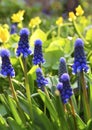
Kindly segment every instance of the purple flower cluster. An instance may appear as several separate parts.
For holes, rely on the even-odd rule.
[[[42,88],[48,84],[48,83],[47,79],[45,79],[42,73],[42,72],[41,68],[37,68],[36,70],[36,74],[37,80],[36,81],[39,88]]]
[[[12,66],[9,58],[10,54],[8,50],[6,49],[2,49],[0,52],[0,54],[2,61],[0,73],[4,76],[7,77],[7,76],[14,77],[15,76],[15,72]]]
[[[20,39],[18,44],[18,48],[17,49],[16,54],[18,57],[22,54],[24,58],[25,58],[32,53],[32,52],[30,48],[28,38],[29,34],[29,30],[26,28],[24,28],[20,30]]]
[[[46,62],[45,61],[44,57],[43,59],[42,46],[42,41],[40,40],[36,40],[35,43],[34,51],[33,64],[36,65]]]
[[[11,26],[11,29],[10,34],[15,34],[17,29],[17,23],[13,23]]]
[[[58,72],[59,81],[62,79],[60,78],[62,74],[69,72],[67,70],[66,61],[64,57],[61,57],[60,60]]]
[[[66,104],[70,98],[73,94],[73,93],[70,83],[69,75],[67,73],[63,73],[65,74],[62,74],[61,78],[61,82],[59,84],[58,82],[57,89],[59,90],[61,98],[63,103]]]
[[[83,71],[84,69],[84,72],[87,72],[89,68],[88,68],[86,60],[86,58],[84,50],[84,44],[82,40],[83,39],[78,38],[75,42],[74,55],[74,64],[72,65],[73,73],[76,74]]]

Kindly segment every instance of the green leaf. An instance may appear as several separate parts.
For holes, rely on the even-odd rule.
[[[7,123],[5,119],[0,115],[0,130],[10,130]]]
[[[39,67],[37,66],[33,66],[29,71],[27,74],[28,76],[29,82],[31,93],[33,92],[34,88],[34,81],[36,78],[36,69]]]
[[[91,130],[92,128],[92,119],[90,119],[87,123],[87,130]]]
[[[87,75],[89,79],[88,83],[89,81],[89,96],[90,94],[89,99],[90,103],[90,107],[91,117],[92,115],[92,77],[91,70],[88,75]]]
[[[25,113],[29,115],[30,113],[29,109],[29,105],[26,99],[21,97],[22,96],[18,96],[20,105],[22,109],[23,109]]]
[[[45,49],[45,52],[52,52],[53,51],[62,50],[62,46],[63,47],[65,43],[64,38],[55,38],[57,39],[53,39],[55,40],[51,42],[48,48]]]
[[[45,57],[46,63],[42,65],[45,67],[51,67],[53,69],[57,70],[59,65],[59,60],[61,56],[64,56],[64,53],[60,50],[57,50],[53,51],[49,51],[44,54],[44,59]]]
[[[44,114],[38,107],[34,106],[33,106],[34,120],[34,124],[38,126],[40,126],[38,127],[42,130],[53,130],[53,126],[52,126],[50,121],[47,117],[45,114],[44,116]]]
[[[38,92],[40,96],[44,103],[45,105],[46,103],[46,106],[48,109],[50,113],[51,117],[53,117],[54,120],[57,120],[57,113],[55,108],[51,100],[52,99],[49,99],[45,93],[40,90],[38,90]]]
[[[78,115],[76,113],[76,117],[77,125],[79,129],[80,130],[82,130],[86,128],[86,125]]]
[[[14,101],[11,97],[8,96],[8,100],[11,111],[15,119],[18,124],[22,124],[22,121],[21,120],[18,112]]]
[[[46,32],[44,32],[40,29],[37,29],[32,35],[30,38],[30,42],[31,46],[34,46],[34,41],[38,39],[42,40],[42,42],[46,41],[47,37],[48,36],[44,33]]]
[[[12,117],[8,117],[7,120],[12,130],[26,130],[28,129],[24,128],[24,126],[18,124]]]
[[[4,105],[0,104],[0,114],[3,116],[7,114],[6,107],[5,109]]]
[[[58,114],[59,125],[62,130],[69,130],[69,129],[65,116],[64,108],[59,95],[59,93],[56,89],[55,94],[55,100],[53,101]]]
[[[76,130],[74,122],[74,119],[72,115],[70,114],[68,114],[67,117],[67,121],[69,125],[70,130]]]
[[[86,34],[86,40],[91,41],[92,41],[92,28],[88,30]]]
[[[0,94],[0,100],[5,107],[8,114],[10,113],[10,109],[7,99],[4,94]]]

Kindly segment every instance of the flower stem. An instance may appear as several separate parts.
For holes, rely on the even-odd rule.
[[[75,126],[75,130],[79,130],[77,128],[76,116],[73,104],[71,98],[70,98],[69,102],[70,102],[72,113],[74,121]]]
[[[73,21],[73,24],[76,31],[79,37],[82,38],[85,43],[88,44],[88,43],[83,36],[78,29],[77,25],[75,21]]]
[[[17,98],[15,90],[10,76],[8,76],[10,86],[12,93],[12,95],[14,99],[16,102],[17,103],[18,102],[18,98]]]
[[[49,93],[48,92],[46,88],[47,87],[44,87],[44,91],[48,98],[50,99]]]
[[[90,118],[90,109],[89,105],[87,92],[86,87],[86,82],[84,77],[84,73],[83,70],[80,74],[81,78],[80,76],[81,81],[81,85],[83,93],[84,103],[83,101],[84,105],[86,114],[87,122]]]
[[[24,69],[24,75],[25,79],[26,93],[27,99],[29,104],[29,108],[31,117],[32,120],[33,118],[32,105],[31,99],[31,95],[29,83],[27,73],[27,67],[26,60],[23,56],[22,58]]]
[[[58,37],[60,37],[61,27],[62,26],[58,26]]]
[[[12,93],[12,95],[17,104],[18,110],[20,114],[21,118],[22,121],[24,125],[26,125],[26,121],[23,110],[21,108],[19,104],[19,103],[15,90],[10,76],[8,76],[10,86]]]
[[[50,99],[49,93],[48,92],[46,88],[47,87],[44,87],[44,91],[48,99]],[[44,102],[44,114],[46,114],[46,104]]]
[[[59,27],[57,26],[56,26],[52,28],[47,32],[47,36],[54,30]],[[60,26],[62,27],[67,26],[71,26],[73,24],[69,23],[65,23]]]

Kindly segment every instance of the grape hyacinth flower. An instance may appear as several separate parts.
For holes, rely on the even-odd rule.
[[[45,62],[45,59],[43,58],[42,47],[42,41],[38,39],[38,40],[35,41],[34,53],[33,62],[34,65],[40,64]]]
[[[76,74],[83,71],[84,69],[84,72],[88,72],[88,68],[89,69],[87,65],[86,58],[84,50],[84,44],[82,40],[83,39],[78,38],[75,42],[74,55],[74,64],[72,65],[73,73]]]
[[[64,57],[61,57],[60,60],[58,73],[59,80],[59,82],[61,78],[60,78],[62,74],[69,72],[67,70],[66,61]]]
[[[13,23],[11,26],[11,29],[10,34],[15,34],[17,29],[17,23]]]
[[[42,89],[43,91],[43,87],[47,85],[48,84],[48,80],[43,77],[45,76],[43,76],[41,68],[37,68],[36,71],[37,80],[36,80],[38,87]]]
[[[32,52],[30,48],[28,38],[29,34],[29,30],[26,28],[24,28],[20,30],[20,39],[18,44],[18,48],[17,49],[16,54],[18,57],[22,54],[24,58],[25,58],[32,53]]]
[[[2,61],[0,73],[4,76],[7,77],[7,76],[14,77],[15,76],[15,72],[12,66],[9,58],[10,54],[8,50],[6,49],[2,49],[0,52],[0,54]]]
[[[66,104],[70,98],[73,94],[72,88],[71,88],[69,75],[66,73],[64,73],[61,77],[61,81],[63,82],[58,83],[57,88],[59,90],[61,98],[63,103]]]

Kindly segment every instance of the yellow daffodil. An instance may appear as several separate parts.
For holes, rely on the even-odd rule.
[[[7,28],[4,28],[0,26],[0,42],[3,43],[7,42],[9,40],[9,36],[10,36],[9,32]]]
[[[75,9],[76,11],[76,15],[79,16],[83,15],[84,11],[80,5]]]
[[[57,25],[60,26],[61,26],[63,22],[63,18],[61,17],[59,17],[56,22]]]
[[[23,10],[22,10],[18,11],[18,12],[13,14],[11,17],[13,23],[18,23],[22,21],[23,20],[23,16],[25,11]]]
[[[29,27],[35,28],[33,27],[35,27],[41,23],[41,19],[38,17],[34,17],[36,18],[32,18],[29,23]]]
[[[42,22],[41,21],[40,17],[35,17],[35,21],[36,25],[38,25]]]
[[[35,21],[35,20],[36,19],[32,18],[29,23],[29,27],[35,28],[34,27],[36,26]]]
[[[75,14],[73,13],[75,12],[69,12],[69,21],[74,21],[76,18]]]
[[[7,24],[3,24],[3,28],[9,29],[9,25]]]

